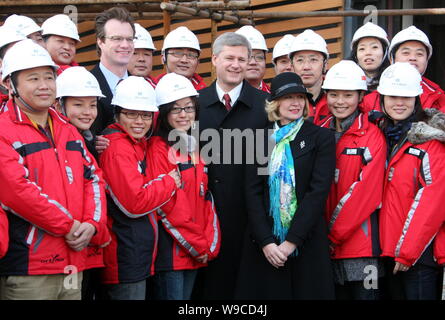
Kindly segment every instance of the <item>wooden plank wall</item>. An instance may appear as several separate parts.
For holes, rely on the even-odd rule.
[[[343,17],[328,17],[326,18],[269,19],[255,19],[255,27],[262,32],[265,37],[269,51],[267,55],[267,70],[265,79],[268,83],[274,76],[273,66],[271,61],[273,45],[286,33],[296,35],[310,28],[322,35],[328,43],[328,49],[330,53],[330,66],[342,59],[343,55],[342,51]],[[343,0],[335,0],[283,1],[277,0],[252,0],[250,9],[259,12],[314,11],[319,10],[343,10]],[[198,72],[204,79],[207,84],[211,83],[211,21],[207,19],[190,19],[192,20],[172,21],[171,30],[183,25],[188,26],[199,38],[202,51],[198,68]],[[89,69],[98,62],[95,44],[94,21],[81,22],[78,26],[82,41],[77,48],[78,52],[75,60]],[[161,20],[138,20],[138,22],[148,30],[153,38],[156,49],[153,64],[153,74],[157,75],[165,71],[161,61],[160,52],[163,41],[163,26]],[[240,26],[229,22],[218,22],[218,35],[224,32],[237,30]]]

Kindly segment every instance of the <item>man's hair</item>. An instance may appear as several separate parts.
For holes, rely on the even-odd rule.
[[[222,51],[224,46],[243,46],[247,48],[248,50],[248,56],[250,57],[252,53],[252,49],[250,44],[248,40],[242,35],[238,34],[234,32],[226,32],[228,33],[224,33],[218,37],[216,39],[213,44],[212,48],[212,52],[214,55],[218,55]]]
[[[106,37],[105,30],[105,25],[107,21],[114,19],[124,23],[127,22],[130,24],[133,30],[133,36],[135,32],[134,20],[130,13],[127,9],[120,7],[113,7],[97,15],[95,19],[95,24],[96,38],[102,40]],[[97,50],[97,53],[100,58],[101,55],[101,51],[99,47],[100,46],[96,46]]]

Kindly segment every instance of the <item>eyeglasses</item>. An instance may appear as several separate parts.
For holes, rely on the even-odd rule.
[[[104,38],[110,39],[112,42],[119,43],[123,42],[125,40],[130,43],[134,43],[132,42],[138,38],[136,37],[131,37],[113,36],[104,36]]]
[[[139,116],[143,119],[141,120],[151,120],[153,116],[153,114],[152,113],[148,113],[130,112],[120,112],[125,115],[126,115],[126,117],[133,120],[138,118]]]
[[[178,114],[184,111],[187,113],[192,113],[196,111],[195,107],[193,106],[188,106],[184,107],[173,107],[170,112],[170,113],[174,114]]]
[[[170,54],[174,56],[174,57],[179,59],[185,56],[186,56],[186,58],[190,60],[194,60],[198,59],[199,56],[200,55],[194,52],[190,52],[176,51],[170,51],[166,54]]]
[[[257,62],[264,62],[265,60],[265,56],[262,54],[258,54],[256,55],[252,55],[250,58],[250,60],[253,59]]]

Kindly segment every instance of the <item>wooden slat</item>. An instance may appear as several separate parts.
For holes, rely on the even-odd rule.
[[[254,12],[276,12],[307,11],[315,11],[341,7],[343,6],[343,0],[325,0],[321,1],[313,0],[311,1],[307,1],[295,3],[294,4],[282,5],[275,7],[264,9],[258,9]]]

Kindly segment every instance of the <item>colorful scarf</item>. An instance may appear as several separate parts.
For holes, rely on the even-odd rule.
[[[303,117],[280,128],[275,123],[275,130],[272,137],[276,143],[272,152],[268,168],[269,172],[270,214],[274,220],[273,233],[281,243],[284,241],[294,215],[297,209],[297,201],[295,189],[295,175],[293,158],[290,143],[296,136],[304,122]]]

